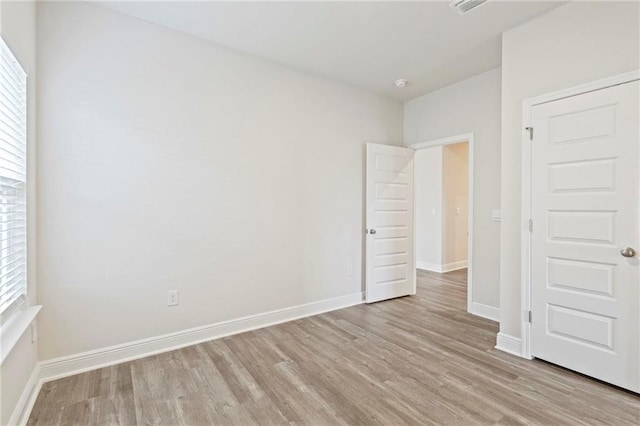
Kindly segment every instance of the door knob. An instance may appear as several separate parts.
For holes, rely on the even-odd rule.
[[[620,251],[622,256],[630,258],[635,256],[636,255],[636,251],[632,248],[631,247],[627,247]]]
[[[374,229],[370,229],[369,231],[370,235],[371,233],[372,235],[377,233],[378,232]]]

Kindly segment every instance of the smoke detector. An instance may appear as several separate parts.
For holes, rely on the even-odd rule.
[[[396,86],[396,87],[400,88],[404,88],[408,83],[409,82],[405,79],[399,79],[394,82]]]
[[[488,0],[456,0],[450,3],[450,7],[455,10],[458,14],[463,15],[467,13],[473,9],[483,4]]]

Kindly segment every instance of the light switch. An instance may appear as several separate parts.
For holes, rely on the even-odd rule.
[[[495,222],[501,222],[501,210],[497,209],[493,209],[495,210],[492,210],[492,221]]]

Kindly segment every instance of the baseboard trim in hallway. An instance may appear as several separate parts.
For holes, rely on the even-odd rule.
[[[416,263],[416,268],[428,271],[440,273],[445,273],[467,268],[469,263],[466,260],[447,264],[435,264],[417,260]]]
[[[345,308],[363,303],[365,293],[359,292],[339,297],[290,307],[212,324],[127,343],[62,357],[41,362],[39,366],[40,373],[39,377],[41,382],[45,382],[153,355],[178,349],[208,341],[319,314]]]

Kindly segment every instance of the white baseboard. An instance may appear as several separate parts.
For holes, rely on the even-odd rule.
[[[12,425],[21,426],[26,425],[34,405],[43,383],[40,379],[40,365],[38,362],[34,368],[17,403],[15,408],[10,418],[8,425]]]
[[[442,272],[449,272],[461,269],[467,268],[468,264],[467,260],[456,262],[442,265]]]
[[[444,273],[466,268],[468,264],[467,260],[445,264],[437,264],[416,260],[416,268],[419,269],[426,270],[439,273]]]
[[[521,339],[519,338],[502,333],[497,333],[497,340],[495,348],[504,352],[510,353],[510,354],[522,357]]]
[[[442,273],[442,265],[427,262],[418,260],[416,260],[416,268],[419,269]]]
[[[499,322],[500,318],[500,312],[499,308],[475,302],[471,302],[471,308],[470,313],[474,315],[478,316],[494,321]]]
[[[44,382],[136,359],[193,345],[199,343],[306,317],[363,303],[364,293],[359,292],[353,294],[272,311],[185,330],[145,339],[44,361],[40,363],[40,379]]]

